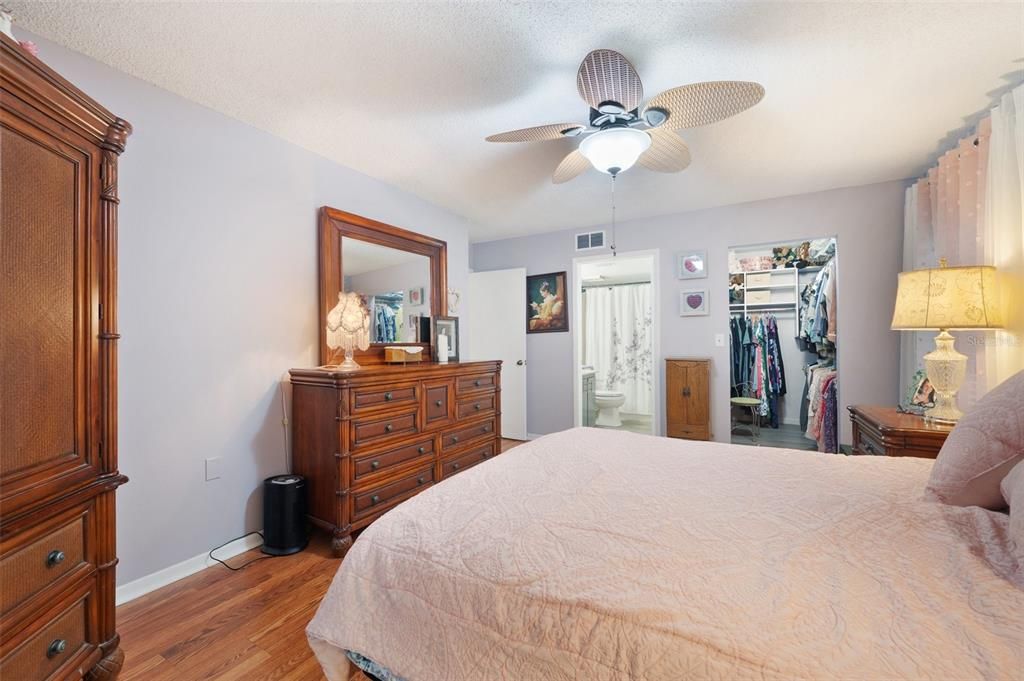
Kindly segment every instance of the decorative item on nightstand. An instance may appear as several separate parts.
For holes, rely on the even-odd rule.
[[[998,298],[996,269],[991,266],[948,267],[946,259],[942,257],[939,268],[899,273],[897,299],[891,328],[895,330],[937,330],[936,349],[924,356],[926,374],[935,392],[935,405],[925,416],[927,421],[941,423],[956,423],[962,415],[956,403],[956,394],[965,378],[967,357],[954,349],[955,340],[948,330],[994,329],[1003,327],[1003,318]]]
[[[338,303],[327,315],[326,325],[327,345],[333,352],[343,347],[345,351],[345,359],[337,368],[341,370],[353,370],[361,368],[354,358],[354,349],[366,350],[369,346],[370,332],[370,321],[369,312],[362,296],[354,292],[339,292]]]

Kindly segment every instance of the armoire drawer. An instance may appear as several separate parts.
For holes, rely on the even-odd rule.
[[[495,393],[478,395],[474,397],[460,399],[457,406],[457,417],[461,420],[493,412],[495,408],[496,397]]]
[[[410,444],[406,444],[380,452],[365,455],[355,458],[353,467],[354,471],[353,478],[356,482],[368,476],[386,471],[422,457],[432,458],[434,453],[434,443],[433,436]]]
[[[30,597],[52,584],[85,562],[84,546],[85,548],[86,515],[79,514],[54,525],[35,540],[28,539],[23,546],[0,558],[0,612],[7,614]],[[11,543],[19,543],[16,536]]]
[[[407,383],[384,386],[374,386],[363,388],[352,388],[352,410],[354,414],[369,410],[385,407],[398,407],[416,404],[418,399],[418,383]]]
[[[353,419],[351,430],[351,443],[353,449],[363,448],[368,444],[386,438],[402,435],[414,434],[418,432],[416,410],[407,412],[369,418]]]
[[[492,373],[476,374],[459,377],[456,384],[456,389],[458,394],[462,394],[476,391],[487,390],[493,390],[496,386],[496,374]]]
[[[71,607],[55,617],[38,632],[29,638],[0,661],[0,679],[25,680],[48,679],[63,666],[73,659],[85,644],[86,616],[86,599],[80,598]]]
[[[493,436],[495,432],[495,420],[493,417],[483,421],[467,426],[462,426],[445,432],[442,436],[442,440],[441,444],[442,452],[446,452],[455,450],[467,443],[485,436]]]
[[[353,519],[359,519],[364,516],[377,513],[421,491],[435,482],[434,473],[434,466],[430,465],[392,482],[358,492],[353,496]]]
[[[495,443],[492,441],[486,444],[472,448],[463,453],[455,455],[447,459],[442,461],[442,479],[447,478],[459,472],[484,461],[494,456],[495,450]]]

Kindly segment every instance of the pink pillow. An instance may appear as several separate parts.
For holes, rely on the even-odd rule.
[[[1000,485],[1003,497],[1010,509],[1009,535],[1015,554],[1022,563],[1024,563],[1024,460],[1016,465],[1004,479]]]
[[[947,438],[934,464],[926,490],[926,498],[937,500],[951,505],[966,506],[974,505],[993,510],[1005,508],[1006,503],[1000,490],[1000,484],[1013,467],[1024,458],[1024,370],[1003,382],[983,397],[972,410],[963,417]]]

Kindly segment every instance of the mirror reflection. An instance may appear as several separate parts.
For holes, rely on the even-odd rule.
[[[345,237],[342,241],[342,261],[343,291],[360,293],[365,298],[370,314],[370,343],[387,344],[424,341],[418,337],[419,318],[430,316],[430,259],[426,256]]]

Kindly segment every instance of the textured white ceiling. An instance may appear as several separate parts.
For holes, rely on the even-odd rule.
[[[993,93],[1020,79],[1024,49],[1024,3],[761,3],[477,3],[473,4],[317,3],[150,3],[10,2],[17,24],[115,67],[451,209],[472,221],[474,242],[552,229],[605,223],[609,216],[608,178],[592,170],[564,185],[551,185],[550,173],[576,142],[567,140],[519,146],[484,143],[485,135],[519,127],[584,119],[587,111],[576,92],[576,67],[588,51],[602,46],[620,51],[638,68],[648,97],[670,87],[702,80],[727,79],[755,80],[767,87],[767,97],[755,108],[720,124],[683,132],[693,154],[693,165],[681,174],[661,175],[637,167],[621,176],[617,193],[620,220],[900,178],[916,175],[973,115],[991,105]]]

